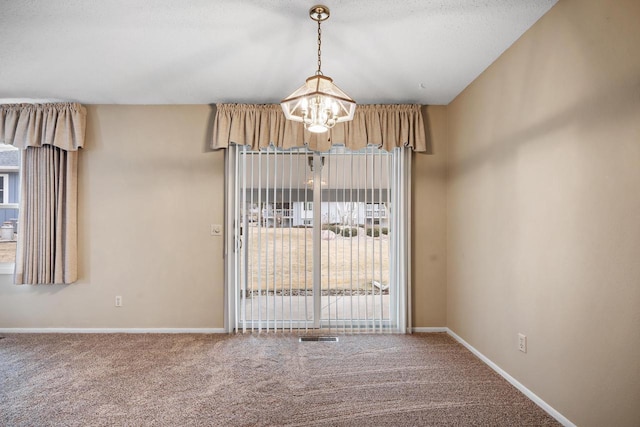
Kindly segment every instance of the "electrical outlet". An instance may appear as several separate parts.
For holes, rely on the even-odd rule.
[[[122,307],[122,296],[116,296],[115,299],[115,306],[118,307]]]
[[[211,224],[210,229],[210,234],[213,236],[221,236],[222,234],[223,228],[222,230],[222,225],[218,224]]]
[[[518,333],[518,347],[519,351],[526,353],[527,351],[527,338],[524,334],[520,333]]]

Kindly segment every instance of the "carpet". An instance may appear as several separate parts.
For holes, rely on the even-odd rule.
[[[228,335],[167,334],[5,334],[0,343],[0,424],[4,426],[386,426],[542,426],[559,425],[555,420],[449,336],[443,333],[404,335],[339,335],[339,342],[299,342],[296,334]]]

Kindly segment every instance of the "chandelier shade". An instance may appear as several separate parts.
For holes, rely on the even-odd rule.
[[[329,10],[326,6],[316,5],[310,9],[309,14],[312,19],[318,22],[318,68],[315,75],[307,78],[306,83],[280,102],[286,119],[303,123],[305,128],[311,132],[318,133],[326,132],[337,123],[353,120],[356,106],[356,102],[333,83],[333,79],[324,75],[321,70],[321,32],[320,23],[329,18]]]
[[[316,75],[308,78],[303,86],[302,86],[281,102],[284,113],[287,119],[304,123],[306,128],[312,132],[324,132],[333,127],[336,123],[353,120],[356,105],[355,101],[335,85],[330,77],[320,75]]]

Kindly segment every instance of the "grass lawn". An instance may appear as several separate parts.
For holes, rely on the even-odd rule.
[[[249,227],[244,243],[248,249],[248,284],[249,290],[286,290],[311,289],[313,265],[312,248],[312,236],[313,232],[311,228],[275,228]],[[322,290],[372,290],[372,280],[385,285],[389,283],[389,236],[381,233],[379,237],[366,236],[364,228],[359,226],[357,236],[347,238],[336,234],[333,240],[322,240],[321,246],[322,262]]]

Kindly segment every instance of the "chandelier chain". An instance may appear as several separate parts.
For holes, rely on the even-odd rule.
[[[321,23],[319,19],[318,22],[318,41],[317,39],[318,47],[318,53],[317,51],[318,57],[318,70],[316,71],[316,75],[323,75],[322,71],[321,70]]]

